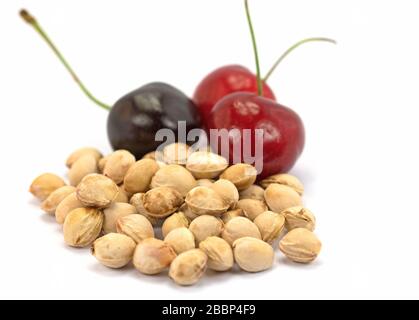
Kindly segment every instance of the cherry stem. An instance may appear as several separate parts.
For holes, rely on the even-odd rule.
[[[260,96],[264,95],[263,94],[263,89],[259,62],[258,53],[255,35],[251,19],[250,12],[247,0],[244,0],[245,7],[248,24],[252,40],[252,42],[255,60],[256,66],[257,86],[258,94]]]
[[[20,15],[23,19],[25,21],[33,27],[37,32],[46,42],[71,75],[75,81],[88,98],[101,107],[109,111],[111,108],[110,106],[102,102],[93,96],[90,92],[84,85],[78,77],[71,67],[57,48],[41,27],[33,16],[26,10],[22,9],[20,12]]]
[[[300,41],[296,43],[289,48],[281,55],[268,72],[263,79],[263,82],[266,82],[277,67],[293,50],[297,48],[303,44],[310,42],[327,42],[335,44],[337,43],[335,40],[327,38],[321,37],[316,37],[314,38],[307,38]]]

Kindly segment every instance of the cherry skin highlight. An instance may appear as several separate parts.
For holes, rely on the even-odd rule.
[[[289,108],[285,107],[270,99],[265,98],[252,93],[239,92],[228,95],[219,101],[212,110],[208,118],[208,129],[238,129],[241,134],[242,147],[243,145],[243,129],[251,129],[251,144],[252,156],[254,155],[255,147],[255,129],[264,129],[263,142],[263,169],[258,178],[263,178],[281,172],[288,172],[293,166],[303,151],[305,139],[304,125],[298,114]],[[233,141],[230,137],[229,142],[230,162],[232,162],[233,148]],[[220,151],[222,146],[217,142],[211,141],[213,148],[217,146]],[[243,147],[240,152],[243,158]]]
[[[246,92],[257,93],[257,83],[258,81],[256,75],[246,68],[239,65],[228,65],[219,68],[208,74],[198,85],[193,96],[193,100],[200,112],[202,119],[203,125],[207,127],[208,119],[212,110],[217,102],[224,97],[232,93],[239,92]],[[263,82],[263,96],[270,99],[275,100],[275,96],[273,92],[267,84]]]

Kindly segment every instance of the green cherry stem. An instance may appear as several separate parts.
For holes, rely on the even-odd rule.
[[[111,108],[110,106],[102,102],[93,96],[90,92],[81,81],[71,67],[57,48],[41,27],[34,17],[26,10],[22,9],[20,12],[20,15],[23,19],[25,21],[32,26],[35,30],[46,42],[71,75],[75,81],[88,98],[101,107],[109,111]]]
[[[289,48],[281,55],[268,72],[263,79],[263,82],[266,82],[279,64],[295,49],[304,44],[310,42],[327,42],[331,43],[336,44],[336,41],[332,39],[321,37],[317,37],[313,38],[310,38],[304,39],[296,43]]]
[[[250,12],[247,0],[244,0],[245,7],[247,19],[248,24],[252,40],[252,42],[254,54],[256,66],[257,85],[258,91],[258,95],[261,96],[263,95],[263,89],[259,63],[258,52],[257,48],[255,35],[251,19]]]

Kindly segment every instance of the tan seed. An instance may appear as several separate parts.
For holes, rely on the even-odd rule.
[[[271,211],[266,211],[255,218],[254,222],[258,228],[262,236],[262,240],[268,243],[271,243],[279,237],[281,232],[284,227],[285,219],[283,215],[275,213]]]
[[[232,182],[236,186],[239,191],[243,190],[249,187],[256,181],[257,173],[256,169],[252,166],[248,164],[241,163],[235,164],[226,169],[219,178],[228,180]]]
[[[247,218],[243,217],[237,217],[232,219],[226,224],[223,232],[222,233],[222,238],[227,241],[231,245],[233,245],[234,241],[240,238],[245,237],[253,237],[261,240],[261,235],[259,230],[257,226],[253,222]]]
[[[67,245],[75,247],[83,247],[91,245],[93,242],[99,235],[101,231],[103,223],[103,213],[97,209],[93,208],[78,208],[73,210],[68,214],[66,218],[63,226],[64,240]]]
[[[186,164],[186,168],[193,174],[195,178],[200,179],[212,179],[218,177],[222,171],[226,169],[228,165],[228,161],[224,158],[214,153],[206,151],[198,151],[189,155]]]
[[[181,165],[171,164],[160,168],[153,177],[151,183],[151,188],[162,187],[162,186],[169,187],[173,188],[180,192],[184,198],[188,192],[195,187],[196,187],[197,183],[195,179],[191,173]]]
[[[316,221],[315,217],[311,211],[301,206],[296,206],[298,207],[293,207],[286,209],[281,212],[285,218],[285,226],[288,231],[297,228],[305,228],[311,231],[315,230],[315,225]]]
[[[163,218],[168,216],[177,210],[181,206],[183,202],[183,198],[181,194],[176,190],[172,188],[166,187],[158,187],[148,191],[143,198],[143,204],[145,209],[151,217],[159,218]]]
[[[320,240],[316,237],[314,233],[304,228],[297,228],[288,232],[281,240],[279,244],[279,249],[283,252],[286,257],[295,262],[302,263],[308,263],[314,260],[318,255],[321,249],[321,244]]]
[[[250,237],[246,237],[236,240],[233,245],[234,257],[240,268],[248,272],[258,272],[266,270],[272,267],[274,259],[274,251],[272,247],[268,244],[262,240]]]
[[[129,151],[125,150],[117,150],[108,156],[103,172],[103,174],[113,180],[116,184],[120,184],[123,180],[125,175],[130,167],[135,163],[135,158]]]
[[[128,264],[131,260],[133,256],[136,245],[135,241],[129,237],[125,235],[116,233],[110,233],[95,240],[92,246],[91,251],[92,255],[96,257],[99,262],[104,265],[111,268],[121,268]]]
[[[176,283],[180,285],[192,285],[198,282],[205,272],[206,268],[207,261],[207,257],[203,251],[199,249],[194,249],[185,252],[176,257],[170,266],[169,275],[174,281]]]
[[[134,254],[133,259],[133,263],[135,267],[139,271],[144,274],[152,275],[160,273],[170,266],[172,262],[175,258],[176,254],[172,248],[161,240],[153,238],[148,238],[139,243],[136,248]]]
[[[33,180],[30,186],[29,191],[37,198],[42,201],[46,199],[52,192],[61,187],[66,185],[63,179],[56,175],[51,173],[44,173]]]
[[[70,194],[75,192],[76,188],[72,186],[64,186],[59,188],[54,191],[42,202],[41,207],[44,211],[50,214],[54,214],[58,205]]]
[[[86,206],[90,206],[94,207],[103,208],[110,206],[113,201],[117,198],[119,191],[118,186],[109,178],[103,175],[99,174],[89,174],[83,178],[77,187],[77,195],[79,200]]]
[[[143,159],[138,161],[129,168],[125,176],[124,181],[124,187],[126,191],[133,194],[135,193],[146,192],[149,188],[153,175],[160,169],[156,161],[151,159]]]
[[[300,195],[293,189],[287,186],[278,184],[270,184],[265,191],[264,196],[265,196],[265,200],[270,210],[279,213],[284,210],[291,207],[298,206],[302,206],[302,201]]]
[[[152,225],[148,219],[144,216],[140,214],[132,214],[120,217],[116,223],[116,228],[118,233],[121,233],[126,235],[133,239],[137,243],[138,243],[145,239],[150,238],[154,238],[154,230]]]
[[[190,224],[189,229],[194,235],[197,245],[202,241],[211,236],[219,236],[223,230],[224,225],[221,219],[208,215],[202,215],[193,220]]]
[[[199,244],[199,248],[207,255],[208,259],[207,265],[209,269],[217,271],[226,271],[232,268],[234,264],[234,260],[233,253],[231,246],[224,239],[217,237],[212,236],[206,239]]]
[[[185,201],[188,206],[192,212],[198,215],[206,215],[204,214],[213,215],[220,215],[225,212],[226,212],[230,205],[228,201],[211,188],[205,187],[196,187],[187,193]]]
[[[187,228],[185,227],[181,227],[183,228],[177,228],[168,233],[164,238],[164,242],[168,244],[173,248],[176,253],[177,254],[181,254],[181,253],[195,248],[195,240],[194,236],[191,231]]]

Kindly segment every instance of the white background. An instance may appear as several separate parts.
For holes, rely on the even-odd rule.
[[[1,141],[0,298],[55,298],[204,299],[369,298],[419,298],[418,183],[419,47],[417,34],[419,26],[417,1],[342,1],[324,0],[250,1],[259,46],[262,70],[266,71],[280,53],[295,41],[308,36],[327,36],[337,39],[338,46],[323,43],[306,45],[295,52],[280,66],[269,82],[280,102],[294,108],[305,121],[307,136],[306,150],[293,171],[306,185],[305,204],[317,215],[318,227],[316,231],[323,243],[323,250],[317,262],[307,266],[286,262],[279,253],[273,270],[259,274],[229,273],[208,276],[196,286],[187,288],[176,287],[165,275],[155,277],[143,276],[134,269],[110,270],[98,264],[88,251],[68,248],[64,245],[60,228],[51,217],[43,214],[27,190],[32,179],[45,170],[65,175],[64,160],[73,149],[87,145],[96,146],[106,153],[110,152],[105,127],[107,114],[85,98],[44,43],[17,15],[19,7],[28,7],[55,41],[89,88],[101,99],[111,103],[127,92],[149,82],[157,80],[169,82],[190,95],[201,78],[216,67],[231,63],[239,63],[254,69],[251,45],[241,0],[117,1],[0,1],[0,84],[1,100],[0,133]]]

